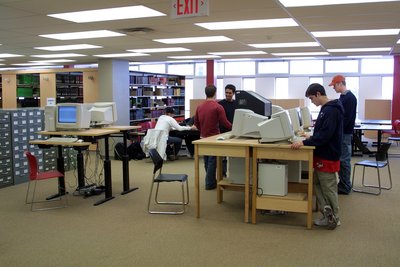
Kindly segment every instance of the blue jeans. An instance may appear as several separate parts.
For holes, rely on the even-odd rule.
[[[352,134],[344,134],[343,136],[343,140],[341,149],[340,168],[339,172],[338,173],[339,177],[338,190],[345,193],[350,193],[351,189],[350,175],[351,173],[351,144]]]
[[[206,189],[209,188],[215,188],[216,186],[216,156],[204,156],[204,165],[206,173],[205,181],[205,185]]]

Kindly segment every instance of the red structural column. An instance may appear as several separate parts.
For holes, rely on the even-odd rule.
[[[394,61],[393,82],[393,88],[392,107],[392,122],[397,119],[400,119],[400,55],[396,55],[395,57],[394,55]]]
[[[216,85],[215,83],[214,72],[214,60],[207,60],[206,63],[207,74],[206,75],[206,84],[209,85],[211,84]]]

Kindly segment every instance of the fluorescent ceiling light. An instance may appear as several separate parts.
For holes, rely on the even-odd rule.
[[[221,59],[218,61],[229,62],[233,62],[231,61],[235,62],[242,61],[246,61],[255,60],[251,58],[236,58],[234,59]]]
[[[238,51],[234,52],[210,52],[207,54],[223,56],[230,55],[254,55],[267,54],[266,52],[262,51]]]
[[[328,52],[363,52],[372,52],[385,51],[389,51],[392,49],[389,47],[379,47],[377,48],[355,48],[337,49],[327,49]]]
[[[334,5],[349,4],[370,3],[390,2],[399,1],[397,0],[301,0],[303,1],[295,0],[279,0],[279,2],[281,2],[283,6],[287,7],[291,7],[312,6],[317,6]]]
[[[362,55],[358,56],[346,56],[349,58],[383,58],[383,56],[381,55]]]
[[[34,49],[37,49],[51,51],[55,51],[72,50],[91,49],[98,48],[102,48],[102,46],[99,46],[87,44],[76,44],[72,45],[64,45],[56,46],[38,47],[34,47]]]
[[[137,53],[117,53],[113,54],[107,54],[95,55],[93,56],[105,58],[109,58],[126,57],[134,57],[145,56],[149,56],[149,54]]]
[[[397,42],[397,44],[400,44],[400,38]]]
[[[0,53],[0,58],[7,58],[16,57],[20,57],[24,55],[21,55],[15,54],[5,53]]]
[[[204,36],[202,37],[194,37],[178,38],[158,39],[154,39],[153,41],[159,42],[167,44],[189,43],[194,43],[213,42],[232,41],[234,40],[224,36]]]
[[[320,46],[318,42],[292,42],[288,43],[273,43],[255,44],[250,44],[248,45],[257,48],[273,48],[292,47],[316,47]]]
[[[65,59],[55,59],[51,60],[40,60],[30,61],[28,62],[37,63],[54,63],[69,62],[74,62],[77,60]]]
[[[73,12],[62,13],[56,14],[49,14],[48,16],[78,23],[92,22],[105,21],[117,20],[150,17],[163,16],[167,15],[150,8],[146,7],[142,5],[137,6],[132,6],[112,8],[92,10]]]
[[[90,31],[76,32],[66,33],[52,34],[38,35],[41,37],[50,38],[60,40],[67,40],[84,39],[99,38],[110,37],[125,36],[125,34],[123,34],[107,30],[97,30],[95,31]]]
[[[41,63],[35,62],[37,63],[33,62],[29,62],[25,63],[20,63],[12,64],[10,65],[19,66],[37,66],[48,65],[50,64],[51,66],[51,63]]]
[[[80,57],[85,56],[87,55],[72,53],[65,53],[61,54],[53,54],[37,55],[31,55],[31,57],[48,58],[55,58],[72,57]]]
[[[329,53],[327,52],[294,52],[292,53],[272,53],[272,55],[277,56],[288,56],[286,57],[293,56],[316,56],[329,55]]]
[[[192,55],[190,56],[170,56],[167,58],[176,59],[206,59],[215,58],[219,58],[219,56],[213,55]]]
[[[282,59],[287,60],[302,60],[317,59],[314,57],[282,57]]]
[[[289,18],[282,18],[278,19],[274,19],[252,20],[233,21],[219,22],[199,23],[195,23],[195,25],[205,28],[209,30],[218,30],[241,29],[263,28],[286,27],[293,27],[298,25],[293,19]]]
[[[337,31],[324,31],[310,32],[316,37],[338,37],[367,36],[371,36],[392,35],[396,35],[398,34],[400,29],[378,29],[376,30],[357,30]]]
[[[174,52],[191,51],[191,49],[184,48],[180,47],[171,47],[169,48],[158,48],[140,49],[131,49],[127,50],[127,51],[139,53],[157,53]]]

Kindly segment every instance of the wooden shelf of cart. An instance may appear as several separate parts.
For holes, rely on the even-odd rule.
[[[304,146],[296,150],[291,149],[289,144],[255,144],[252,151],[253,161],[252,174],[253,172],[252,195],[253,204],[252,209],[252,221],[254,225],[256,222],[256,213],[257,209],[268,210],[278,210],[291,212],[306,213],[307,215],[307,228],[312,228],[312,211],[313,189],[313,153],[314,147]],[[288,194],[285,196],[279,196],[265,195],[257,196],[258,172],[257,164],[259,159],[288,160],[294,160],[309,161],[307,185],[303,179],[301,183],[289,183]]]

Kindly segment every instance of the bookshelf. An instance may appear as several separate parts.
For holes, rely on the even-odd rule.
[[[142,126],[142,129],[146,129],[149,121],[155,120],[161,115],[165,114],[165,107],[173,107],[175,111],[175,119],[180,120],[184,120],[185,106],[185,76],[175,75],[140,72],[130,72],[130,124]]]
[[[83,90],[83,72],[64,72],[62,73],[56,73],[56,102],[59,103],[73,102],[74,103],[84,103]]]

